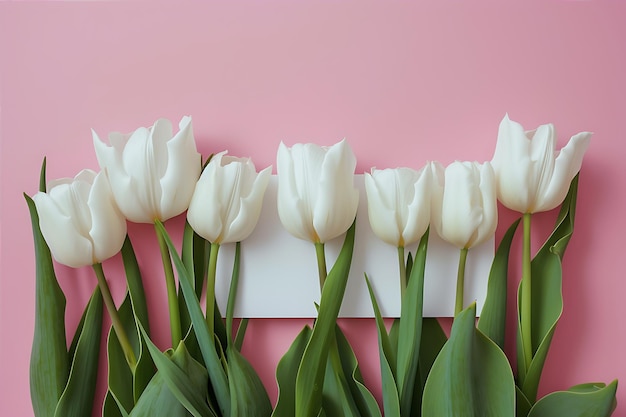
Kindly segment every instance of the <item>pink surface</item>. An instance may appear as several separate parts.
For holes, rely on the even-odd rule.
[[[0,3],[1,148],[0,415],[32,416],[29,397],[28,366],[34,315],[34,259],[28,214],[21,192],[35,193],[41,159],[47,154],[49,178],[72,176],[83,167],[97,168],[90,132],[129,131],[163,116],[178,121],[182,115],[192,114],[199,150],[205,155],[227,149],[234,155],[251,155],[259,167],[273,164],[278,142],[312,141],[328,145],[346,136],[358,157],[358,171],[395,166],[419,167],[427,160],[488,160],[492,157],[498,124],[505,112],[529,128],[548,122],[555,122],[562,144],[573,134],[584,129],[596,132],[583,165],[575,233],[565,258],[564,280],[565,309],[548,359],[541,389],[543,393],[579,383],[626,378],[625,282],[622,266],[626,203],[624,164],[626,145],[623,127],[626,105],[626,7],[608,2],[550,2],[529,4],[484,2],[351,2],[298,3],[276,1],[200,4],[143,3]],[[252,320],[244,349],[275,399],[274,367],[305,320]],[[355,347],[368,384],[377,388],[379,379],[375,328],[371,320],[342,320],[342,325]],[[73,328],[95,282],[90,270],[58,269],[63,287],[68,293],[68,327]],[[159,276],[149,287],[151,315],[165,324],[165,292]],[[502,208],[498,239],[515,215]],[[111,280],[115,297],[122,297],[123,281]],[[166,348],[168,337],[164,327],[156,336],[157,343]],[[534,225],[550,225],[555,213],[546,213]],[[148,227],[133,225],[130,234],[149,233]],[[120,260],[115,258],[104,266],[113,274]],[[149,239],[140,252],[156,250]],[[167,226],[173,230],[182,224],[180,217]],[[626,401],[622,388],[618,389],[618,401]],[[626,415],[621,406],[615,415]]]

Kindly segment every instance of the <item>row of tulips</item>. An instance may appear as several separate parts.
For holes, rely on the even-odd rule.
[[[293,236],[313,242],[317,258],[321,294],[316,321],[303,329],[277,367],[279,397],[274,409],[255,371],[240,353],[248,320],[234,324],[233,313],[239,274],[239,246],[238,242],[225,321],[215,300],[216,267],[220,246],[248,238],[258,220],[272,167],[257,172],[252,160],[217,153],[203,163],[195,144],[190,116],[182,118],[175,136],[170,122],[161,118],[150,128],[140,128],[131,134],[110,133],[108,146],[93,132],[94,145],[101,172],[84,170],[74,178],[46,182],[44,164],[39,192],[30,201],[37,261],[36,329],[31,360],[31,396],[36,416],[83,416],[91,413],[97,364],[103,300],[112,322],[108,343],[108,390],[102,410],[104,416],[148,415],[241,416],[381,416],[378,404],[363,383],[352,348],[336,322],[347,283],[354,242],[354,221],[360,193],[354,187],[355,156],[345,140],[327,148],[312,144],[280,145],[277,156],[279,218]],[[537,387],[554,328],[560,314],[560,261],[572,231],[578,174],[591,134],[577,133],[561,151],[557,151],[553,125],[544,125],[529,133],[507,116],[501,121],[494,158],[489,162],[428,163],[418,171],[408,168],[373,170],[364,176],[370,224],[377,237],[397,248],[402,304],[401,315],[387,332],[377,305],[374,288],[370,288],[379,336],[384,415],[389,416],[498,416],[591,415],[611,415],[617,385],[586,385],[537,401]],[[497,201],[523,214],[523,269],[519,297],[518,366],[516,379],[502,350],[505,328],[507,261],[516,223],[507,232],[494,258],[485,307],[475,327],[476,305],[463,306],[464,271],[468,250],[493,236],[497,225]],[[167,288],[172,347],[163,353],[152,343],[141,274],[126,229],[126,221],[155,224]],[[442,238],[460,250],[454,326],[448,341],[435,319],[422,318],[424,270],[430,224]],[[56,282],[52,259],[72,267],[93,266],[98,284],[68,351],[65,341],[64,297]],[[530,249],[530,222],[532,213],[550,210],[564,202],[555,230],[533,260]],[[121,251],[126,273],[128,293],[120,307],[114,304],[101,263]],[[181,251],[173,244],[162,223],[188,210]],[[335,264],[327,270],[324,243],[345,234],[344,245]],[[419,242],[417,253],[406,256],[404,248]],[[204,286],[207,290],[204,309],[199,305]],[[548,312],[541,303],[554,303]]]

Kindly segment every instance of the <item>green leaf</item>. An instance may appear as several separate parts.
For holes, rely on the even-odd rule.
[[[429,374],[433,364],[447,340],[447,338],[439,322],[436,318],[424,318],[422,321],[422,333],[420,346],[418,372],[414,390],[413,401],[411,408],[413,414],[419,415],[422,406],[421,406],[424,388]]]
[[[616,407],[616,399],[617,379],[607,386],[603,384],[586,384],[579,386],[572,387],[567,391],[554,392],[545,396],[536,403],[528,415],[528,417],[607,417],[611,415]]]
[[[322,391],[328,351],[331,341],[334,336],[334,328],[347,283],[354,245],[355,222],[348,230],[340,253],[334,265],[327,276],[321,295],[319,313],[302,359],[296,380],[296,417],[314,417],[319,414],[322,404]]]
[[[337,350],[336,344],[329,349],[323,383],[322,408],[326,414],[335,417],[354,417],[358,416],[358,410],[355,402],[350,392],[346,378],[341,365]]]
[[[68,382],[55,410],[55,417],[83,417],[91,414],[92,410],[98,371],[98,366],[102,328],[103,303],[99,287],[96,288],[85,310],[84,319],[77,330],[78,338],[73,351],[71,368]]]
[[[346,377],[347,385],[358,410],[358,415],[365,417],[382,417],[377,402],[372,394],[365,385],[360,371],[358,362],[351,346],[339,326],[337,324],[335,332],[340,362],[343,368],[343,372]]]
[[[508,264],[510,249],[513,237],[520,221],[518,218],[509,228],[500,242],[492,263],[489,276],[486,299],[477,326],[480,331],[492,340],[502,349],[504,349],[506,321],[507,288],[508,270]]]
[[[226,354],[228,361],[229,383],[231,398],[231,415],[241,417],[266,417],[271,415],[272,411],[272,406],[264,386],[255,370],[250,364],[233,345],[227,347]]]
[[[233,340],[234,342],[232,333],[233,329],[233,319],[239,279],[240,261],[240,255],[241,251],[240,242],[236,243],[233,265],[233,268],[229,290],[228,298],[227,302],[226,319],[227,346],[232,346]]]
[[[531,313],[532,327],[532,342],[533,358],[525,373],[521,372],[518,376],[521,390],[532,404],[536,400],[538,387],[541,375],[556,326],[563,309],[562,286],[562,258],[573,232],[575,215],[578,180],[578,174],[572,181],[568,194],[563,203],[553,232],[538,252],[531,262],[532,290],[532,309]],[[521,303],[518,303],[518,321],[521,316]],[[518,347],[518,359],[520,354],[521,347]]]
[[[287,351],[278,363],[276,370],[276,377],[278,388],[278,397],[276,405],[271,417],[293,417],[295,414],[295,386],[298,369],[300,363],[311,334],[311,328],[308,326],[304,326],[303,330],[298,334]]]
[[[204,363],[208,371],[212,387],[219,405],[221,416],[230,416],[230,395],[228,382],[225,370],[222,364],[222,355],[218,355],[215,336],[209,332],[199,301],[195,296],[194,289],[191,284],[192,280],[190,273],[185,267],[162,223],[157,220],[156,225],[157,232],[162,234],[170,251],[172,259],[179,275],[179,284],[184,294],[188,310],[198,341],[201,350]]]
[[[170,357],[160,351],[149,339],[145,331],[141,329],[149,351],[158,370],[134,408],[130,416],[144,416],[148,417],[161,416],[186,416],[190,413],[195,417],[206,417],[215,416],[208,403],[208,375],[206,369],[189,355],[184,343],[181,341]]]
[[[242,346],[249,320],[248,318],[242,318],[240,321],[235,338],[234,343],[235,348],[240,351],[241,351]]]
[[[505,355],[497,345],[475,328],[476,305],[474,303],[455,318],[450,336],[433,365],[425,386],[422,410],[422,416],[428,417],[513,417],[515,413],[515,385],[511,369]]]
[[[410,415],[412,405],[418,366],[422,328],[424,283],[424,276],[429,234],[428,229],[422,237],[416,252],[405,294],[402,300],[398,339],[397,368],[396,372],[397,378],[397,385],[400,399],[401,415]]]
[[[400,403],[398,391],[396,384],[395,375],[396,364],[395,351],[391,344],[373,289],[366,273],[365,278],[373,308],[377,327],[379,352],[379,357],[381,369],[381,378],[383,406],[385,416],[392,417],[400,417]],[[394,320],[395,323],[400,321]]]
[[[530,411],[532,407],[532,405],[525,396],[521,390],[517,385],[516,388],[516,417],[526,417]]]
[[[155,373],[154,364],[151,357],[147,352],[147,347],[139,332],[139,322],[149,334],[149,320],[146,299],[141,274],[131,242],[127,235],[121,251],[127,282],[127,293],[118,310],[119,316],[137,359],[137,363],[134,372],[129,367],[116,334],[111,327],[107,342],[108,364],[108,389],[103,408],[103,417],[120,417],[130,412]]]
[[[40,231],[38,214],[34,202],[28,195],[24,194],[29,210],[31,219],[35,252],[36,270],[35,319],[34,334],[30,360],[30,393],[35,416],[52,416],[65,387],[69,373],[69,362],[66,337],[65,320],[65,297],[57,281],[50,251]],[[45,162],[42,171],[43,182],[45,185]]]

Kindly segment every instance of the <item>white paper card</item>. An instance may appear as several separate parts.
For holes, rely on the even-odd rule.
[[[315,248],[311,242],[298,239],[284,229],[279,219],[277,209],[277,176],[272,176],[267,189],[261,216],[253,234],[241,244],[241,263],[239,287],[235,309],[235,317],[264,318],[282,318],[313,317],[317,316],[314,303],[319,302],[320,294]],[[365,272],[368,276],[373,286],[383,317],[398,317],[400,313],[400,294],[397,249],[379,240],[373,233],[369,224],[363,175],[356,175],[355,184],[360,191],[360,199],[357,218],[354,253],[348,282],[340,314],[343,317],[373,317],[373,310],[364,277]],[[454,309],[459,250],[443,241],[431,230],[427,254],[424,295],[424,317],[453,317]],[[476,300],[479,313],[486,295],[488,276],[494,253],[494,238],[471,250],[467,258],[465,282],[465,306]],[[234,244],[226,244],[220,249],[216,281],[216,294],[221,311],[225,313],[234,255]],[[340,251],[344,235],[326,244],[327,264],[329,271]],[[416,245],[406,249],[415,254]]]

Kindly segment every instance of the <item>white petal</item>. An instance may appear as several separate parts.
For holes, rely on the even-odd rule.
[[[355,218],[358,205],[358,191],[354,186],[354,172],[356,165],[356,159],[346,141],[342,140],[328,149],[322,165],[318,186],[317,198],[314,203],[313,218],[313,226],[321,242],[325,242],[341,235],[350,227]]]
[[[496,182],[498,199],[508,208],[524,213],[531,204],[531,196],[535,196],[535,190],[531,183],[532,177],[530,154],[530,140],[520,124],[510,120],[507,114],[500,124],[495,152],[491,162],[496,175]]]
[[[94,261],[101,262],[117,254],[121,249],[125,239],[127,228],[125,219],[115,203],[108,180],[104,172],[100,172],[95,179],[90,192],[88,203],[91,213],[92,222],[91,229],[89,233],[94,246]]]
[[[542,189],[542,193],[538,197],[534,212],[538,212],[550,210],[556,207],[562,203],[566,195],[572,180],[581,168],[583,157],[590,143],[591,133],[587,132],[581,132],[571,138],[565,147],[562,148],[555,160],[553,173],[548,185]]]
[[[92,245],[90,240],[80,234],[78,230],[74,227],[74,223],[71,217],[67,215],[49,195],[40,192],[33,197],[39,217],[39,225],[43,236],[51,251],[53,257],[59,262],[68,266],[76,268],[93,264]]]
[[[220,164],[220,160],[223,153],[214,156],[209,164],[205,168],[196,184],[194,193],[193,193],[187,214],[187,218],[194,231],[207,240],[214,243],[218,240],[223,230],[223,225],[220,208],[222,202],[217,198],[221,192],[221,184],[217,170]]]
[[[277,204],[279,217],[284,228],[293,235],[301,239],[308,240],[313,240],[315,235],[312,218],[312,211],[300,197],[300,191],[297,186],[294,162],[292,155],[292,150],[288,148],[281,142],[278,149],[277,156],[278,188]]]
[[[160,187],[162,191],[160,199],[160,214],[163,220],[176,216],[187,209],[197,181],[201,171],[201,156],[197,151],[190,117],[183,117],[180,123],[180,131],[172,139],[167,142],[167,169],[160,180]]]
[[[262,209],[263,199],[269,180],[271,172],[271,166],[258,173],[254,172],[255,179],[247,196],[241,199],[237,216],[230,221],[228,225],[228,230],[224,235],[222,243],[238,242],[246,239],[253,231],[258,221]]]
[[[476,165],[480,172],[480,179],[479,188],[481,195],[482,219],[473,238],[469,244],[468,248],[478,245],[490,238],[495,232],[497,225],[497,203],[495,181],[495,175],[489,162],[485,162],[483,165],[477,164]]]
[[[418,241],[422,237],[429,225],[431,214],[431,193],[432,187],[431,168],[427,165],[417,172],[418,177],[413,186],[413,198],[408,207],[408,214],[405,222],[405,226],[402,233],[403,235],[405,246],[410,245]]]
[[[368,205],[368,215],[371,228],[377,237],[387,243],[396,247],[400,246],[401,242],[401,233],[396,222],[396,212],[386,204],[383,194],[383,191],[372,175],[366,173],[364,179]],[[382,171],[375,171],[377,173]]]

